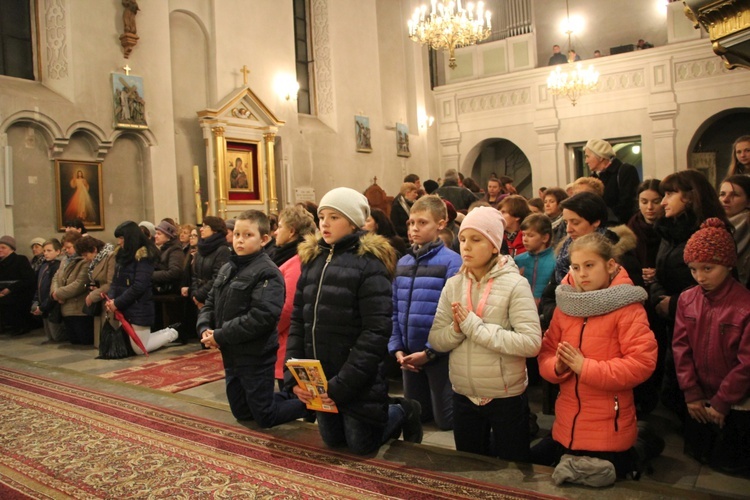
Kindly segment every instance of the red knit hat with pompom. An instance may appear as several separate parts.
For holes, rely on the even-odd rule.
[[[683,256],[685,263],[697,262],[704,263],[720,264],[729,267],[735,267],[737,260],[736,244],[731,234],[724,223],[719,218],[710,218],[701,224],[700,229],[693,234],[688,241],[685,247]]]

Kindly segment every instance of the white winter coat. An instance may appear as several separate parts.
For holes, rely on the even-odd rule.
[[[526,368],[526,357],[536,357],[540,349],[542,338],[538,312],[528,281],[521,275],[512,259],[501,256],[499,262],[477,283],[473,275],[461,272],[448,280],[442,292],[434,322],[429,335],[429,342],[434,349],[441,352],[449,352],[450,379],[455,392],[468,397],[483,398],[500,398],[517,396],[523,393],[528,383]],[[466,307],[467,282],[471,281],[471,302],[477,309],[489,279],[494,279],[481,318],[472,311],[460,325],[461,333],[454,332],[451,304],[458,301]]]

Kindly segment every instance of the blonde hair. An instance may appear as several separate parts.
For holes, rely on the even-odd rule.
[[[400,194],[403,196],[407,193],[411,191],[418,191],[418,188],[415,183],[409,182],[404,182],[401,187],[400,190]]]
[[[447,223],[448,219],[447,207],[441,198],[436,195],[426,195],[415,201],[411,208],[410,213],[413,213],[421,211],[425,211],[429,212],[435,221],[445,220]]]
[[[598,195],[602,197],[604,196],[604,185],[602,181],[594,177],[581,177],[572,183],[573,192],[576,194],[584,191],[591,192]]]
[[[499,252],[498,254],[494,254],[488,262],[484,267],[484,272],[485,274],[491,270],[497,263],[499,259]],[[470,271],[463,263],[458,272],[468,275]]]
[[[569,255],[571,255],[576,251],[586,250],[594,252],[602,258],[605,262],[613,259],[617,260],[619,256],[618,248],[605,236],[597,231],[580,237],[573,241],[569,248]]]
[[[303,207],[299,205],[285,207],[278,215],[278,220],[283,220],[300,238],[304,238],[306,235],[314,233],[316,229],[315,225],[315,221],[311,213]]]

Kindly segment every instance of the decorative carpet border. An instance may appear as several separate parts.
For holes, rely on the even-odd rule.
[[[44,491],[54,491],[78,498],[187,496],[210,494],[214,498],[228,498],[252,492],[256,497],[293,498],[377,498],[385,496],[400,498],[524,498],[533,499],[554,497],[403,466],[375,459],[366,459],[292,442],[269,435],[212,421],[118,396],[86,389],[62,382],[7,369],[0,369],[0,401],[10,417],[0,421],[2,454],[0,458],[0,474],[6,487],[25,497],[33,483],[34,498],[50,498]],[[45,436],[71,436],[74,441],[63,446],[54,439],[32,456],[24,456],[2,445],[14,430],[13,417],[25,411],[39,416],[30,433],[37,437],[29,442],[44,441]],[[75,458],[86,453],[105,458],[89,463],[76,462]],[[84,467],[83,471],[68,466],[68,462]],[[112,460],[118,465],[107,468],[106,460]]]

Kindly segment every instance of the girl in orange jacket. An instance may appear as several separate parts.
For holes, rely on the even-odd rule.
[[[617,249],[607,238],[597,233],[592,233],[576,240],[570,247],[571,270],[556,291],[557,307],[538,356],[540,374],[550,382],[561,386],[555,409],[556,418],[551,435],[532,449],[532,460],[538,464],[555,465],[563,454],[595,457],[612,462],[619,478],[636,471],[635,456],[632,449],[637,437],[636,414],[632,389],[649,377],[655,368],[657,345],[642,303],[648,296],[643,288],[634,286],[627,274],[615,261]]]

